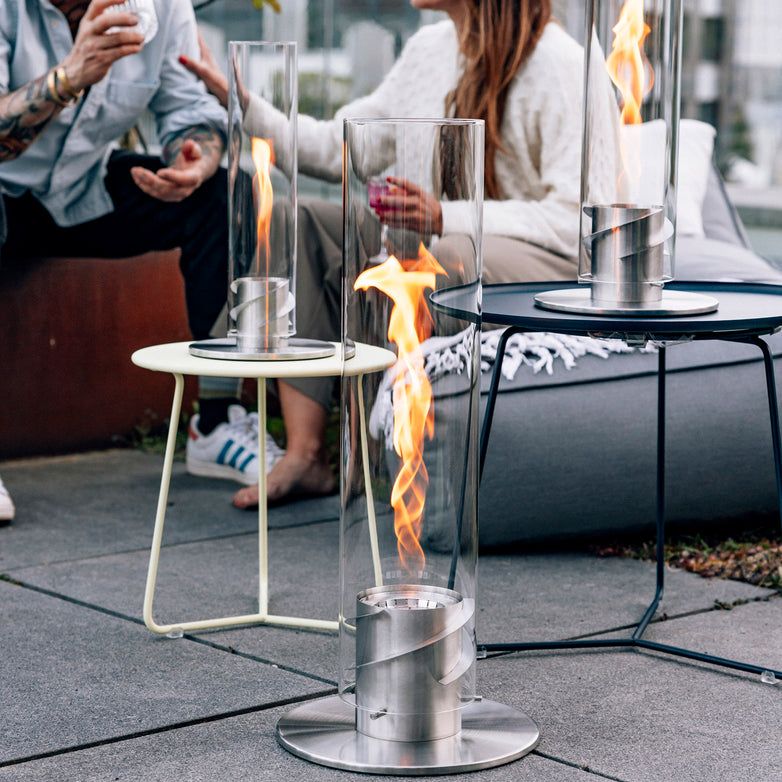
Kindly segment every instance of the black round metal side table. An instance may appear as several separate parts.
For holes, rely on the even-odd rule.
[[[488,444],[506,343],[513,334],[521,332],[545,332],[623,339],[629,344],[641,345],[651,341],[658,345],[657,459],[656,517],[657,554],[655,595],[631,636],[604,640],[590,639],[559,641],[480,643],[478,648],[488,653],[529,650],[628,647],[665,653],[761,675],[770,672],[782,679],[781,671],[645,640],[643,635],[662,598],[664,585],[665,495],[665,414],[666,344],[699,340],[717,340],[752,344],[760,349],[764,362],[778,501],[782,522],[782,452],[777,398],[772,355],[764,337],[782,329],[782,286],[750,283],[670,283],[665,289],[717,298],[718,310],[706,314],[657,316],[607,315],[577,314],[541,308],[535,301],[536,295],[554,290],[577,290],[579,283],[519,283],[482,286],[482,312],[476,286],[463,286],[437,291],[431,295],[432,304],[439,311],[465,319],[476,319],[506,327],[499,342],[482,425],[480,447],[480,469],[482,474]]]

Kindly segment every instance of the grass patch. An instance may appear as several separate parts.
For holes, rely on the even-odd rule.
[[[758,586],[782,591],[782,540],[777,521],[727,538],[719,532],[671,536],[665,543],[665,561],[667,565],[695,573],[705,578],[720,578],[740,581]],[[656,561],[656,544],[653,539],[639,542],[601,543],[589,547],[590,552],[602,556],[617,556],[649,561]]]
[[[135,426],[132,432],[122,441],[124,446],[134,448],[146,453],[150,453],[163,456],[166,448],[169,428],[169,420],[150,415],[141,423]],[[186,413],[182,412],[177,432],[175,451],[175,459],[184,460],[190,416]]]

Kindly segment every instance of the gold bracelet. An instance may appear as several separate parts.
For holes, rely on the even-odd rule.
[[[56,90],[55,75],[55,71],[52,70],[47,73],[46,82],[47,88],[51,99],[60,106],[68,106],[69,101],[63,99]]]
[[[76,91],[72,86],[66,74],[64,66],[59,66],[56,70],[56,77],[72,100],[77,101],[83,93],[84,89]]]

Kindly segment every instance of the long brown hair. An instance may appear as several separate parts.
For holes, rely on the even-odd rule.
[[[448,116],[463,118],[483,119],[485,123],[485,193],[487,198],[496,199],[499,195],[495,164],[497,151],[503,151],[500,132],[510,85],[515,74],[531,54],[551,16],[551,0],[466,0],[467,17],[460,45],[465,61],[464,72],[457,86],[445,99]]]

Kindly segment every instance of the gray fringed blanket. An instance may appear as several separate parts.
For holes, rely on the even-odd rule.
[[[512,335],[506,344],[502,369],[503,376],[512,381],[522,364],[537,373],[543,369],[549,374],[553,373],[557,361],[561,361],[565,369],[570,370],[581,356],[592,355],[606,359],[612,354],[637,352],[637,348],[631,347],[620,339],[602,340],[589,337],[547,333],[526,332]],[[469,372],[472,343],[472,331],[468,329],[450,337],[432,337],[421,345],[426,374],[431,383],[447,374]],[[372,437],[379,438],[382,434],[390,448],[393,424],[393,384],[397,370],[395,365],[385,372],[379,388],[377,398],[370,415],[369,430]],[[498,345],[503,329],[481,332],[481,372],[490,372],[496,360]],[[651,346],[647,346],[643,351],[656,350]]]

